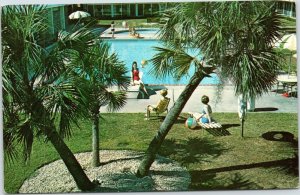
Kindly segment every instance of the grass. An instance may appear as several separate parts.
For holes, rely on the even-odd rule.
[[[281,113],[249,113],[245,124],[244,137],[241,137],[241,127],[236,113],[215,113],[214,117],[223,124],[224,128],[223,132],[217,131],[204,131],[200,129],[191,130],[187,129],[184,125],[186,114],[182,114],[182,118],[177,121],[167,136],[159,152],[159,154],[177,161],[189,171],[191,175],[192,182],[189,190],[241,189],[261,189],[294,188],[298,187],[299,178],[298,175],[298,160],[295,160],[294,153],[298,153],[298,143],[297,114]],[[100,148],[114,150],[123,149],[141,151],[145,151],[153,137],[154,137],[162,120],[157,120],[143,121],[143,113],[131,114],[126,113],[122,114],[103,114],[104,119],[100,121]],[[29,177],[38,168],[46,164],[59,158],[57,154],[50,143],[46,143],[41,139],[35,141],[30,163],[29,165],[25,165],[20,159],[12,164],[5,163],[4,170],[4,185],[6,193],[16,193],[24,180]],[[75,153],[91,150],[91,123],[85,120],[80,121],[81,129],[75,128],[74,129],[72,138],[65,141],[71,150]]]

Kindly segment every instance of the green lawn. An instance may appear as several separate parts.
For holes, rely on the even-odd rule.
[[[177,161],[187,168],[191,175],[192,179],[190,190],[233,189],[264,189],[287,188],[294,188],[298,187],[298,181],[297,164],[298,160],[293,159],[296,151],[298,154],[298,145],[297,114],[279,113],[248,113],[245,125],[244,139],[241,136],[241,127],[236,113],[215,113],[215,118],[224,125],[224,132],[214,131],[204,131],[200,129],[192,130],[187,129],[184,125],[186,114],[182,114],[183,118],[178,120],[169,133],[159,153],[162,155]],[[123,113],[125,114],[103,114],[104,119],[100,121],[101,134],[100,145],[102,149],[110,149],[114,150],[123,149],[145,151],[149,143],[156,133],[162,120],[157,120],[143,121],[143,113],[135,114]],[[4,185],[6,193],[16,193],[22,182],[38,168],[58,158],[57,154],[50,143],[44,143],[43,138],[34,143],[30,164],[26,165],[20,161],[10,165],[5,162],[4,171]],[[82,129],[74,128],[73,137],[66,142],[74,153],[91,150],[91,124],[84,120],[80,122]]]

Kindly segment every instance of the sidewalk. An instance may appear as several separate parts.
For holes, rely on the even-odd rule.
[[[237,112],[237,98],[234,94],[234,86],[225,86],[223,90],[221,96],[221,100],[217,101],[217,86],[203,86],[199,85],[185,106],[182,112],[199,112],[202,107],[201,99],[202,95],[208,95],[210,98],[210,105],[212,106],[213,112]],[[269,92],[256,100],[256,112],[273,112],[294,113],[298,113],[298,98],[292,97],[284,97],[274,92]],[[120,110],[117,112],[128,113],[134,113],[145,112],[146,105],[152,104],[156,104],[159,100],[160,96],[158,90],[156,95],[151,95],[149,99],[128,99],[126,105]],[[168,88],[168,97],[171,98],[169,108],[174,105],[173,96],[175,101],[183,90],[185,86],[163,86]],[[104,107],[99,111],[103,112],[107,112],[106,108]]]
[[[142,36],[138,38],[131,36],[130,37],[129,29],[127,28],[115,28],[114,39],[157,39],[157,37],[158,35],[151,33],[146,33],[148,34],[141,33],[140,36]],[[112,34],[111,27],[102,32],[100,36],[101,38],[112,39]],[[137,28],[137,30],[138,34],[140,30],[149,30],[149,28]]]

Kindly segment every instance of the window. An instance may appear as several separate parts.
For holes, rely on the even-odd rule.
[[[130,5],[126,4],[122,4],[122,9],[121,7],[122,11],[122,16],[130,16]]]
[[[152,4],[144,4],[144,15],[147,16],[151,16],[152,14]]]
[[[144,14],[144,4],[138,4],[138,16],[143,16]]]
[[[111,5],[105,5],[107,4],[103,5],[102,12],[104,17],[105,16],[111,16],[112,12],[111,14]]]
[[[113,5],[113,10],[114,16],[122,16],[122,4],[117,4]]]
[[[60,14],[60,10],[58,8],[54,8],[56,9],[53,9],[53,21],[54,33],[55,37],[57,34],[61,29],[61,25]]]
[[[134,4],[130,4],[129,7],[130,7],[129,10],[130,8],[129,16],[136,16],[136,5]]]
[[[159,4],[152,4],[152,15],[158,15],[159,13]]]

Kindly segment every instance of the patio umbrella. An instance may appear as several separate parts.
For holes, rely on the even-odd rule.
[[[281,48],[286,49],[290,51],[291,52],[287,53],[285,54],[290,56],[289,65],[288,74],[290,74],[290,71],[292,59],[294,53],[297,49],[297,38],[295,32],[294,34],[290,34],[284,35],[279,43],[280,46],[281,44]]]
[[[69,19],[78,19],[85,18],[91,16],[89,13],[82,11],[77,11],[75,12],[74,12],[69,15]]]
[[[296,34],[287,34],[289,35],[284,35],[282,38],[283,48],[293,51],[297,50],[297,39]]]

